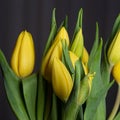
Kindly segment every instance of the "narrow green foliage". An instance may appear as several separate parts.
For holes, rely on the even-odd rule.
[[[89,67],[92,62],[94,58],[94,56],[99,44],[99,27],[97,22],[96,24],[96,30],[95,39],[91,50],[89,60],[88,65]]]
[[[44,111],[45,103],[45,99],[46,89],[45,84],[46,86],[45,82],[46,82],[41,75],[40,73],[39,75],[38,83],[37,96],[37,120],[43,120],[44,116]]]
[[[72,40],[73,41],[76,35],[80,28],[82,28],[82,24],[83,16],[83,11],[82,7],[79,11],[77,21],[74,32]]]
[[[22,97],[22,91],[20,85],[21,87],[21,83],[20,78],[18,78],[12,70],[7,62],[5,57],[1,50],[0,51],[0,64],[2,68],[4,76],[4,80],[5,88],[8,99],[9,102],[16,116],[19,120],[29,120],[29,118],[26,111],[23,98]]]
[[[57,108],[57,98],[55,94],[53,92],[52,98],[52,102],[51,113],[51,117],[50,115],[51,120],[58,120],[58,112],[57,114],[58,110],[56,110],[61,108]]]
[[[37,88],[37,75],[36,74],[32,74],[32,75],[22,79],[23,93],[24,97],[27,110],[31,120],[36,120],[36,102]]]
[[[120,112],[119,112],[114,119],[115,120],[120,120]]]
[[[43,56],[45,56],[45,55],[50,47],[52,43],[52,41],[53,41],[57,31],[56,19],[55,16],[55,9],[53,9],[52,18],[51,28],[49,36],[44,50]]]
[[[66,44],[67,43],[62,43],[63,50],[62,59],[63,62],[69,71],[72,76],[74,73],[74,69],[70,58],[68,48]]]

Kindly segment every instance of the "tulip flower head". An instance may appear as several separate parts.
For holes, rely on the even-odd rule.
[[[48,79],[48,82],[51,82],[51,72],[53,60],[55,57],[61,59],[62,55],[62,43],[64,40],[67,44],[68,46],[69,44],[69,39],[68,34],[65,28],[63,26],[59,31],[55,38],[55,41],[54,39],[53,43],[49,49],[47,53],[43,59],[41,72],[43,76],[47,81]]]
[[[120,31],[119,29],[115,36],[108,50],[108,59],[111,66],[112,64],[112,66],[117,63],[120,59]]]
[[[120,61],[119,61],[113,66],[112,70],[112,74],[117,83],[120,85]]]
[[[73,86],[73,81],[70,74],[65,66],[58,58],[54,58],[53,62],[52,73],[52,83],[53,89],[55,93],[61,100],[66,102],[68,99],[72,90]]]
[[[14,72],[20,77],[25,77],[32,73],[33,69],[34,69],[35,57],[35,53],[33,40],[32,36],[29,32],[25,31],[24,31],[22,32],[21,32],[17,40],[16,45],[13,52],[11,60],[11,66]]]

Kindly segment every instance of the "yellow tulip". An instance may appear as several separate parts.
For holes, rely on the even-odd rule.
[[[41,72],[43,76],[47,81],[48,79],[48,82],[51,82],[51,70],[52,64],[54,57],[58,57],[57,58],[61,59],[62,53],[62,41],[64,41],[68,44],[66,45],[69,45],[69,39],[68,34],[65,28],[63,27],[62,27],[56,36],[54,41],[47,53],[43,59],[42,63]]]
[[[108,54],[108,59],[111,66],[112,66],[117,63],[120,59],[120,31],[119,29],[115,36],[111,44],[110,45],[109,50],[108,48],[108,53],[107,56]]]
[[[55,57],[53,61],[52,72],[52,83],[53,89],[55,93],[61,100],[66,102],[68,99],[72,90],[73,86],[73,82],[71,76],[68,71],[64,64],[58,59],[56,58]]]
[[[113,66],[112,73],[112,74],[117,83],[120,85],[120,61],[119,61]]]
[[[13,52],[11,60],[11,66],[14,72],[20,77],[25,77],[32,73],[33,69],[34,69],[35,57],[35,53],[33,40],[32,36],[29,32],[25,31],[24,31],[22,32],[21,32],[17,40],[16,45]]]
[[[82,29],[80,28],[76,35],[71,47],[71,51],[75,53],[79,58],[82,56],[83,48],[84,41],[83,38]]]

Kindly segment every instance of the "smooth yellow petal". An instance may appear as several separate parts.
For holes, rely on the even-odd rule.
[[[32,36],[31,35],[31,34],[26,31],[25,31],[22,41],[22,43],[20,48],[19,57],[19,61],[18,59],[19,63],[19,69],[18,67],[19,71],[20,76],[24,77],[29,75],[33,71],[35,59],[34,45]]]
[[[117,83],[120,84],[120,61],[118,62],[114,65],[112,70],[112,74]]]
[[[23,33],[22,31],[18,37],[16,44],[16,45],[12,54],[11,61],[11,66],[14,72],[19,76],[18,67],[18,63],[19,57],[18,59],[19,52],[21,45],[22,39],[24,35],[24,30]]]
[[[89,55],[87,50],[84,46],[82,57],[82,62],[85,64],[87,64],[89,59]]]
[[[68,71],[64,65],[59,59],[55,58],[54,57],[52,72],[52,83],[53,89],[55,93],[61,100],[66,101],[67,101],[67,100],[70,95],[71,91],[73,87],[73,82],[71,77]]]
[[[56,36],[53,44],[54,44],[62,40],[65,40],[68,46],[69,44],[69,37],[67,32],[65,28],[66,27],[62,27],[58,32],[58,34]]]

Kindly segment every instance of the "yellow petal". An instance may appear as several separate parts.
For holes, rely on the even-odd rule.
[[[14,72],[19,76],[18,67],[18,62],[19,58],[18,58],[20,46],[21,46],[22,39],[24,35],[24,31],[19,34],[21,35],[19,35],[17,40],[16,45],[12,54],[11,61],[11,66]]]
[[[66,101],[67,101],[70,95],[71,91],[73,87],[73,82],[71,77],[68,71],[64,65],[59,59],[55,58],[54,57],[52,72],[52,83],[53,89],[55,93],[61,100]]]
[[[89,55],[85,47],[84,46],[82,58],[82,62],[86,64],[88,63]]]
[[[120,84],[120,61],[118,62],[114,65],[112,70],[112,74],[117,83]]]
[[[24,77],[29,75],[33,71],[35,59],[34,46],[33,39],[31,35],[31,34],[26,31],[25,31],[22,41],[21,48],[20,46],[19,59],[19,69],[18,67],[20,76]]]

